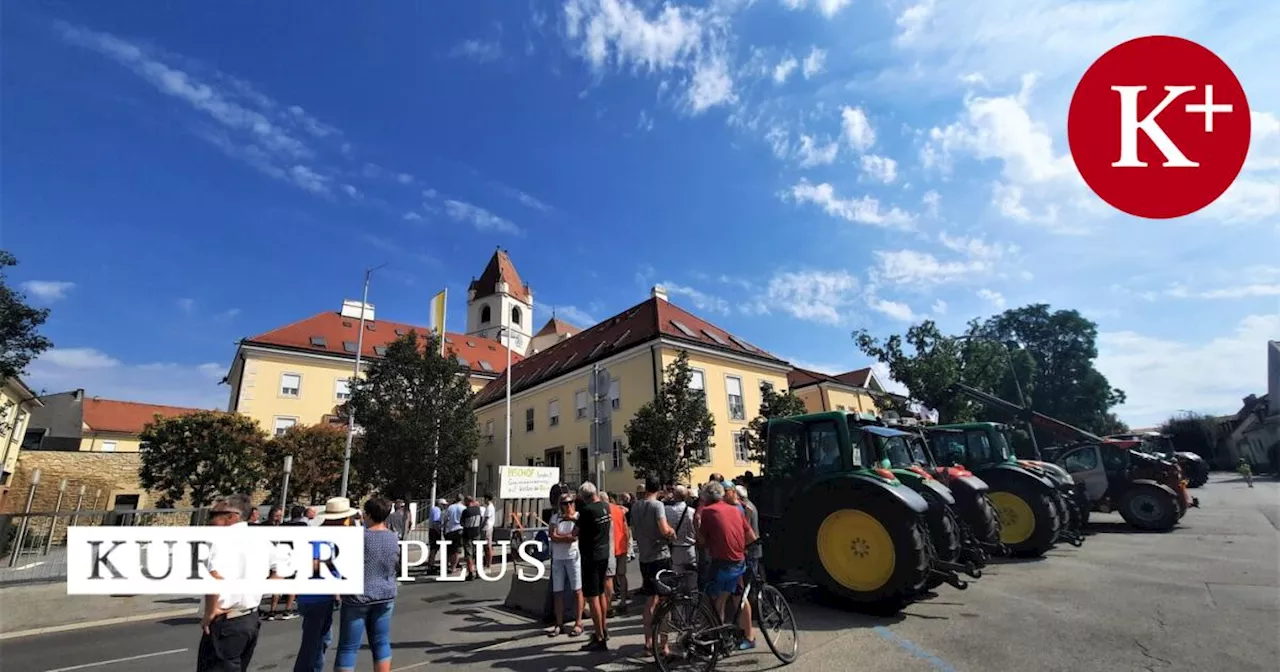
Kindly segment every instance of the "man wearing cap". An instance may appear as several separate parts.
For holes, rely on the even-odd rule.
[[[197,672],[217,672],[248,669],[256,646],[261,625],[257,614],[264,595],[258,594],[229,592],[205,595],[201,620],[202,635],[197,654]],[[270,547],[250,548],[244,544],[220,539],[212,546],[204,565],[210,576],[216,579],[240,579],[249,577],[251,567],[266,564],[274,574],[278,567],[278,560]],[[248,495],[238,494],[217,500],[211,510],[211,525],[247,530],[250,513],[254,508]]]

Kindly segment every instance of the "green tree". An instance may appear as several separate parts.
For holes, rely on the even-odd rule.
[[[160,507],[170,507],[187,496],[192,506],[208,506],[217,496],[238,493],[253,493],[262,483],[267,470],[264,463],[266,436],[256,421],[240,415],[213,411],[202,411],[167,419],[159,416],[145,426],[141,434],[141,463],[138,480],[145,489],[162,492]]]
[[[10,288],[5,275],[5,268],[17,265],[17,260],[10,252],[0,249],[0,381],[21,375],[28,363],[53,345],[51,341],[37,332],[38,328],[48,319],[49,309],[35,309],[27,304],[25,295]]]
[[[1186,413],[1169,418],[1158,428],[1159,432],[1170,436],[1174,451],[1195,453],[1211,463],[1214,461],[1217,438],[1216,424],[1211,416],[1195,413]]]
[[[779,392],[771,384],[765,383],[761,385],[762,400],[758,414],[750,423],[748,428],[749,460],[764,465],[766,461],[767,451],[767,426],[770,419],[806,414],[807,410],[803,402],[789,390]]]
[[[1051,310],[1049,304],[1034,304],[1008,310],[981,323],[971,325],[971,332],[975,337],[1006,343],[1030,356],[1035,362],[1034,380],[1029,376],[1023,380],[1033,380],[1034,392],[1031,396],[1035,410],[1091,432],[1104,433],[1115,426],[1115,417],[1107,417],[1111,409],[1125,402],[1124,391],[1111,387],[1105,376],[1094,367],[1098,353],[1096,344],[1097,325],[1074,310]]]
[[[456,356],[441,357],[441,339],[433,331],[423,338],[411,331],[388,345],[385,357],[371,362],[364,378],[353,383],[349,403],[363,436],[362,450],[353,452],[352,470],[361,474],[365,482],[385,496],[402,499],[425,498],[430,492],[433,469],[438,468],[438,485],[442,491],[464,482],[479,446],[480,434],[471,404],[473,396],[467,377],[468,370],[459,363]]]
[[[692,373],[686,352],[681,351],[678,358],[665,368],[661,389],[655,399],[643,405],[625,427],[627,442],[624,450],[637,478],[657,477],[662,483],[687,482],[693,469],[707,463],[714,444],[711,439],[715,426],[715,420],[709,412],[704,391],[691,389]]]
[[[325,498],[339,495],[347,429],[327,423],[307,426],[295,425],[266,443],[266,463],[273,477],[270,483],[271,500],[278,500],[281,481],[276,472],[282,467],[284,456],[293,456],[289,490],[292,500],[305,500],[312,504],[322,502]],[[355,487],[361,482],[357,474],[351,473],[348,495],[357,499],[366,492],[364,487]],[[353,453],[363,446],[353,446]]]

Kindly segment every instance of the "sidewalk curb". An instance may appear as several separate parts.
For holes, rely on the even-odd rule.
[[[114,618],[38,628],[6,633],[0,633],[0,641],[15,639],[32,636],[78,630],[111,625],[184,616],[194,615],[200,612],[200,608],[188,608],[188,609],[160,612],[154,612]]]

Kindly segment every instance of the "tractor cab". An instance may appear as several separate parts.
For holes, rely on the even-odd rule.
[[[1126,447],[1122,441],[1108,441],[1083,444],[1064,450],[1058,461],[1086,493],[1092,509],[1102,512],[1117,510],[1133,525],[1147,529],[1167,529],[1184,515],[1188,508],[1199,506],[1198,499],[1191,497],[1178,466],[1155,455]],[[1141,497],[1130,493],[1136,489],[1143,491]]]

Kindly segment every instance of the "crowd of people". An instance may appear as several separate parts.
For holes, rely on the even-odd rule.
[[[627,579],[629,561],[638,560],[642,585],[633,594],[643,600],[644,648],[651,655],[655,642],[653,616],[660,599],[656,584],[661,571],[697,572],[702,592],[713,600],[723,619],[728,598],[739,590],[745,573],[759,556],[759,548],[750,546],[759,536],[758,515],[745,487],[715,474],[698,491],[683,485],[664,485],[650,477],[639,493],[603,493],[588,481],[573,492],[565,489],[547,523],[556,624],[547,633],[548,637],[584,635],[584,614],[590,617],[591,633],[583,651],[608,651],[610,617],[628,613],[633,593]],[[343,496],[328,500],[322,510],[309,507],[272,508],[264,521],[246,494],[219,499],[210,510],[211,525],[359,526],[363,528],[365,593],[361,595],[271,595],[270,609],[261,609],[266,596],[242,594],[208,595],[204,602],[197,670],[204,672],[247,669],[255,649],[261,620],[302,620],[294,672],[321,672],[331,642],[335,612],[339,624],[335,671],[354,670],[360,647],[367,642],[376,672],[391,670],[390,634],[399,577],[400,542],[414,525],[404,504],[373,496],[358,510]],[[443,499],[433,503],[425,517],[429,541],[427,563],[444,563],[451,575],[464,571],[467,581],[477,578],[478,569],[492,565],[496,508],[491,496],[460,496],[451,504]],[[230,575],[245,550],[214,545],[205,564],[212,576]],[[743,649],[755,648],[749,605],[738,615]],[[276,548],[271,554],[273,574],[287,563]],[[565,626],[567,598],[572,598],[572,627]]]

